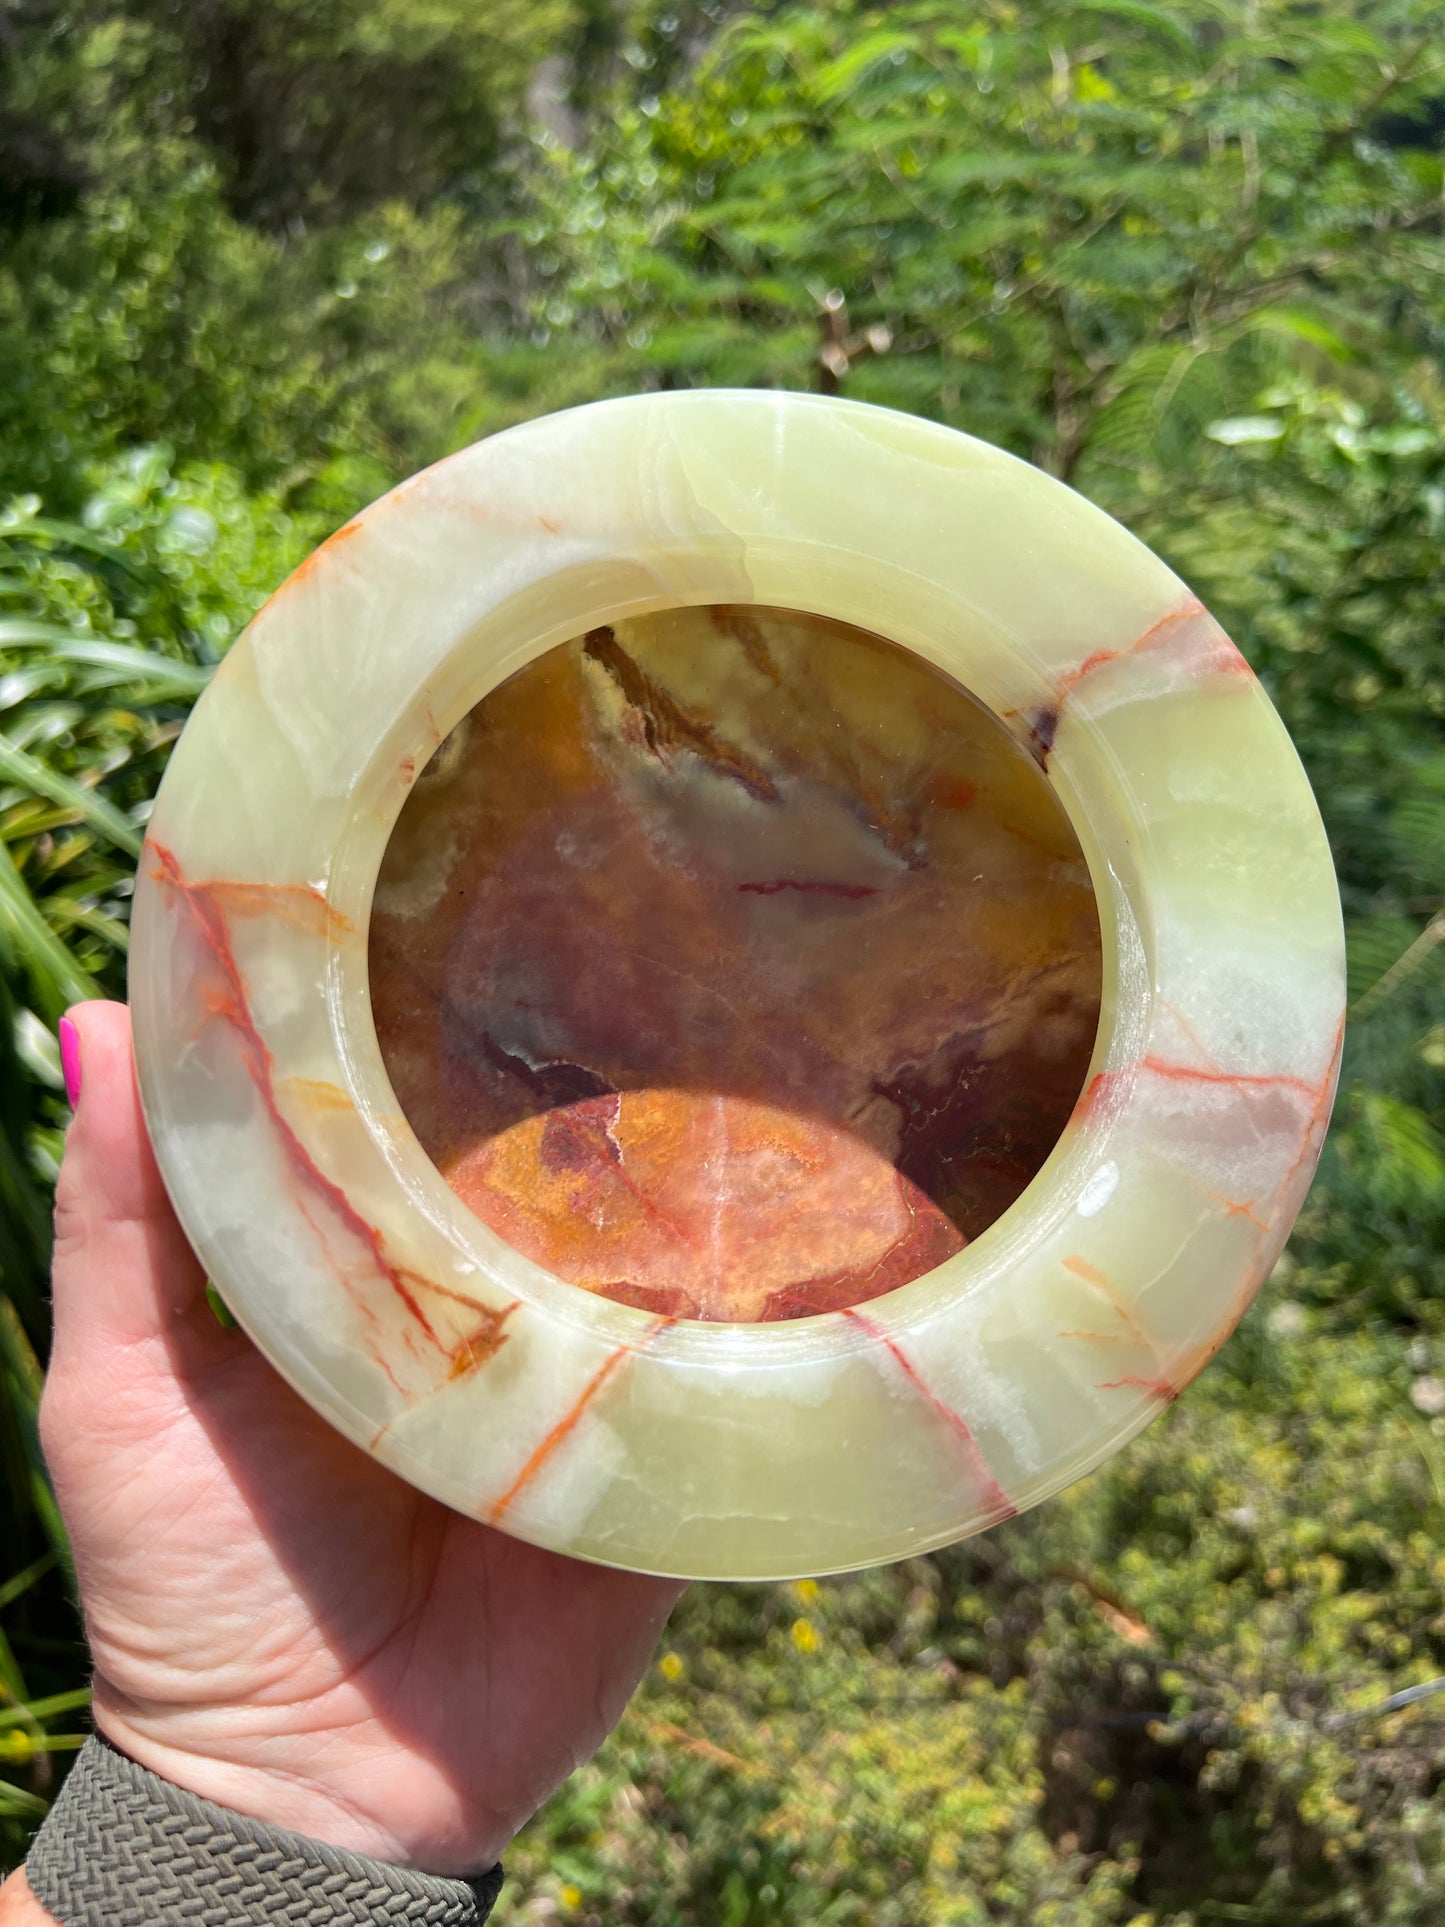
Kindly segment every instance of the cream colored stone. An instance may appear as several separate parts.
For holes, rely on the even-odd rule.
[[[1054,1493],[1136,1433],[1213,1355],[1280,1254],[1314,1167],[1333,1095],[1344,1003],[1339,908],[1323,830],[1299,764],[1260,686],[1171,572],[1099,511],[1033,469],[951,430],[855,404],[779,394],[695,392],[609,402],[523,426],[457,456],[392,492],[318,552],[258,616],[194,711],[159,796],[137,887],[131,987],[144,1101],[163,1172],[190,1239],[244,1326],[296,1387],[359,1445],[450,1504],[537,1543],[618,1565],[705,1577],[758,1578],[850,1568],[941,1545]],[[364,937],[381,854],[414,772],[480,695],[547,648],[598,623],[685,604],[746,601],[811,611],[869,628],[918,651],[1051,750],[1046,764],[1090,862],[1105,928],[1106,1008],[1090,1084],[1054,1155],[1016,1205],[948,1264],[863,1309],[767,1326],[679,1326],[574,1290],[509,1250],[453,1197],[397,1112],[370,1017]]]

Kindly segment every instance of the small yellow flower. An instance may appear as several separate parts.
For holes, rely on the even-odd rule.
[[[1076,98],[1083,102],[1111,101],[1118,98],[1117,90],[1107,78],[1091,65],[1086,63],[1077,70],[1074,83]]]
[[[670,1681],[675,1681],[681,1678],[685,1670],[684,1662],[676,1652],[668,1651],[659,1658],[659,1668],[665,1678]]]
[[[561,1904],[569,1910],[575,1910],[582,1905],[584,1897],[582,1892],[576,1885],[568,1884],[562,1887],[559,1897]]]
[[[791,1629],[791,1638],[795,1647],[800,1653],[809,1654],[816,1652],[821,1644],[821,1637],[816,1627],[810,1619],[800,1617],[793,1622]]]
[[[804,1604],[809,1604],[818,1599],[821,1590],[814,1579],[803,1579],[796,1581],[792,1589],[795,1597]]]

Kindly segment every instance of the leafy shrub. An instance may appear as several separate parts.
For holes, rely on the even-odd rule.
[[[313,37],[286,49],[284,0],[238,0],[186,22],[136,1],[23,41],[7,82],[18,113],[56,137],[8,199],[0,138],[0,217],[20,224],[0,277],[0,484],[19,492],[0,522],[0,1469],[0,1853],[17,1859],[75,1740],[85,1663],[65,1585],[65,1544],[35,1446],[51,1184],[65,1120],[52,1024],[71,996],[121,989],[132,851],[184,709],[241,622],[317,538],[403,469],[485,429],[604,391],[734,381],[836,389],[970,427],[1070,478],[1167,556],[1232,630],[1277,700],[1316,786],[1337,859],[1348,926],[1352,1015],[1336,1126],[1289,1253],[1229,1347],[1164,1420],[1087,1481],[1041,1511],[935,1557],[817,1585],[694,1589],[622,1728],[515,1843],[500,1920],[754,1927],[1026,1921],[1061,1927],[1199,1927],[1221,1921],[1427,1927],[1445,1901],[1445,1057],[1445,678],[1439,550],[1445,515],[1440,86],[1425,0],[1222,0],[802,6],[571,8],[546,49],[570,64],[574,144],[552,127],[466,180],[454,127],[393,196],[347,162],[307,200],[306,231],[276,221],[279,146],[243,178],[215,116],[200,132],[162,96],[224,13],[281,69],[312,152],[353,131],[295,79],[329,57]],[[339,49],[405,28],[407,0],[364,14],[338,3]],[[412,154],[417,127],[397,127],[376,151]]]

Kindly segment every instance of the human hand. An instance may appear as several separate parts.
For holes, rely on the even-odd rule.
[[[221,1328],[204,1299],[204,1275],[171,1211],[149,1147],[135,1085],[128,1013],[118,1004],[89,1004],[72,1011],[83,1078],[57,1194],[54,1355],[41,1409],[42,1440],[72,1544],[94,1671],[94,1718],[115,1745],[170,1781],[231,1808],[348,1849],[447,1875],[483,1871],[563,1778],[592,1754],[620,1715],[682,1586],[592,1566],[524,1544],[457,1514],[406,1485],[335,1432],[294,1394],[240,1332]]]

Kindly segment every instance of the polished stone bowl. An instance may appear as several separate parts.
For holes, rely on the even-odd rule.
[[[180,739],[156,805],[136,890],[131,987],[142,1089],[162,1172],[190,1240],[243,1325],[291,1384],[361,1447],[446,1503],[528,1540],[619,1567],[749,1580],[850,1568],[924,1551],[981,1529],[1059,1490],[1138,1432],[1217,1351],[1275,1261],[1303,1200],[1326,1127],[1342,1039],[1343,953],[1338,900],[1319,814],[1285,731],[1240,654],[1173,574],[1098,509],[1013,457],[933,424],[836,399],[714,390],[606,402],[514,428],[413,478],[337,533],[277,593],[227,657]]]

